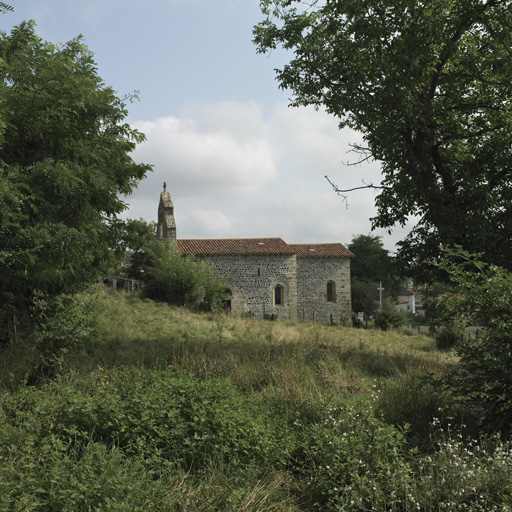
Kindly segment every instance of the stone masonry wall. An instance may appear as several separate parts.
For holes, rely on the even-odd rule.
[[[351,316],[350,258],[325,257],[323,258],[297,258],[297,320],[314,321],[320,323],[329,323],[331,319],[336,323],[349,320]],[[334,283],[335,301],[327,303],[327,284],[330,280]]]
[[[297,259],[295,255],[219,255],[200,258],[209,262],[217,274],[224,276],[232,293],[231,304],[231,313],[236,314],[253,314],[259,316],[275,314],[279,318],[297,319]],[[284,290],[284,305],[274,305],[274,290],[277,285],[281,285]]]

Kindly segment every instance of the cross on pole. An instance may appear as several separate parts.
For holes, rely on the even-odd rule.
[[[384,289],[382,286],[382,282],[380,282],[380,284],[378,288],[377,289],[379,290],[380,296],[380,308],[382,308],[382,293]]]

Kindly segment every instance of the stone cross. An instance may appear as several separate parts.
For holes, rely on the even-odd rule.
[[[377,289],[379,290],[380,294],[380,308],[382,308],[382,293],[384,289],[382,286],[382,282],[380,282],[380,284],[378,288]]]

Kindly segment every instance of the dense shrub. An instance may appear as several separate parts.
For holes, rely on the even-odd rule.
[[[93,315],[92,311],[95,299],[92,295],[74,295],[62,294],[52,297],[40,291],[34,291],[32,300],[22,320],[17,320],[15,333],[10,344],[0,347],[1,354],[0,383],[15,387],[21,383],[33,385],[41,385],[61,374],[64,370],[70,354],[89,337]]]
[[[430,425],[434,417],[440,417],[440,412],[446,402],[441,389],[430,384],[423,374],[411,372],[410,373],[398,374],[392,379],[387,379],[380,383],[377,389],[375,406],[377,415],[389,423],[402,428],[407,427],[407,438],[415,445],[419,445],[423,448],[431,448],[431,443],[430,439],[431,429]]]
[[[165,481],[157,482],[142,460],[126,457],[121,450],[100,443],[86,442],[70,446],[54,436],[44,439],[44,444],[37,444],[33,438],[4,450],[0,453],[8,454],[12,459],[12,465],[0,465],[0,511],[23,512],[29,510],[67,511],[71,512],[92,510],[135,511],[143,512],[165,495],[162,485]]]
[[[302,435],[301,442],[294,456],[316,504],[322,510],[339,510],[348,511],[371,510],[385,510],[391,495],[395,494],[394,502],[399,504],[403,497],[403,483],[407,478],[409,466],[404,457],[404,437],[400,431],[376,418],[370,410],[364,410],[350,405],[327,408],[319,421],[309,424],[303,424],[299,419],[295,422]]]
[[[123,370],[99,373],[86,389],[57,382],[39,390],[27,387],[5,396],[0,409],[0,511],[51,510],[74,511],[102,510],[221,511],[250,510],[255,512],[304,510],[343,511],[471,510],[478,511],[509,510],[512,505],[512,452],[509,445],[498,440],[466,443],[456,435],[446,435],[434,423],[433,430],[439,434],[435,452],[421,456],[410,450],[404,431],[375,417],[370,400],[356,399],[335,406],[309,402],[299,404],[292,410],[241,395],[228,381],[217,379],[199,380],[177,370]],[[298,494],[297,506],[290,506],[290,498]]]
[[[159,371],[123,367],[66,374],[48,385],[1,393],[0,407],[0,512],[35,510],[85,511],[102,510],[218,512],[379,511],[512,511],[512,453],[510,445],[495,438],[468,442],[471,426],[464,427],[456,405],[421,377],[427,369],[438,371],[446,365],[447,355],[434,350],[433,341],[375,332],[332,329],[319,325],[299,326],[199,315],[136,298],[122,301],[127,309],[105,308],[105,319],[115,317],[127,330],[109,334],[107,327],[100,336],[117,340],[107,347],[89,341],[86,349],[115,351],[116,344],[125,344],[132,351],[131,360],[144,365],[143,354],[161,344],[150,364],[160,361]],[[151,336],[131,333],[146,323]],[[170,360],[185,365],[189,371],[164,365]],[[228,381],[212,375],[229,376],[244,393]],[[108,364],[119,364],[116,352]],[[396,339],[397,353],[387,344]],[[359,344],[350,338],[358,333]]]
[[[438,441],[438,449],[432,454],[421,457],[411,466],[416,478],[409,480],[408,499],[408,510],[428,510],[443,512],[499,512],[512,510],[512,481],[510,477],[512,469],[512,447],[509,442],[504,442],[497,437],[474,440],[463,440],[463,436],[454,429],[441,437]]]
[[[482,336],[476,343],[461,343],[456,346],[456,352],[460,359],[460,364],[457,370],[449,375],[445,382],[456,398],[480,411],[483,425],[491,429],[498,429],[508,433],[512,431],[512,273],[506,269],[481,262],[478,257],[459,250],[447,251],[446,257],[438,264],[449,276],[453,284],[452,293],[445,298],[446,315],[450,315],[454,318],[462,315],[473,325],[482,326]]]
[[[391,328],[397,328],[404,324],[404,315],[398,311],[393,302],[389,300],[385,300],[382,305],[382,307],[375,312],[374,317],[375,327],[385,331]]]
[[[60,387],[58,395],[51,395],[51,388],[37,397],[19,392],[12,397],[19,407],[19,401],[29,399],[26,409],[31,414],[18,416],[29,430],[37,426],[36,436],[56,436],[65,444],[93,441],[121,448],[124,453],[146,457],[156,454],[187,469],[200,467],[209,459],[227,460],[231,463],[262,461],[274,462],[279,453],[278,447],[283,440],[284,426],[265,409],[245,400],[231,383],[222,379],[198,380],[174,369],[156,370],[123,370],[117,375],[101,381],[92,394],[81,394],[71,387]]]
[[[436,331],[434,335],[437,348],[441,350],[449,350],[459,345],[462,345],[467,342],[469,338],[467,328],[467,321],[461,316],[456,315],[444,320],[441,325]]]
[[[146,249],[148,256],[145,260],[144,270],[141,274],[144,285],[143,294],[146,298],[179,306],[185,306],[198,311],[210,311],[218,308],[225,295],[226,284],[223,278],[215,275],[211,267],[205,262],[198,262],[189,256],[185,257],[179,253],[173,244],[166,240],[159,241],[155,240],[147,245]]]
[[[232,384],[221,379],[197,380],[181,371],[167,370],[122,370],[115,374],[99,373],[95,387],[84,393],[73,386],[54,383],[38,391],[33,388],[22,388],[5,398],[0,409],[0,511],[23,510],[149,510],[179,510],[180,503],[167,506],[169,490],[181,486],[187,474],[200,474],[214,467],[238,480],[238,475],[254,473],[255,486],[266,468],[284,466],[291,438],[285,421],[258,402],[245,400]],[[219,501],[223,496],[216,497],[209,488],[204,506],[190,509],[209,511],[208,500]],[[165,490],[165,482],[176,481]],[[234,489],[233,510],[237,510]],[[243,485],[238,481],[238,496]]]
[[[354,404],[347,403],[342,406],[327,407],[313,423],[297,419],[294,426],[297,430],[298,444],[293,456],[293,469],[305,481],[313,510],[350,512],[385,511],[405,512],[410,510],[455,512],[462,511],[484,512],[510,510],[512,506],[512,452],[510,444],[499,439],[464,440],[460,430],[461,426],[445,423],[434,417],[429,428],[432,440],[430,453],[421,455],[406,442],[407,426],[403,429],[394,427],[377,418],[368,403]]]

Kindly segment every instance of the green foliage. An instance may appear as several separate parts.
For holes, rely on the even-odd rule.
[[[391,264],[391,259],[387,250],[383,248],[382,238],[378,236],[366,235],[359,235],[354,237],[348,246],[349,250],[355,254],[355,258],[351,262],[351,274],[353,278],[370,280],[375,281],[380,281],[388,278]]]
[[[0,510],[23,510],[30,506],[42,509],[77,510],[91,510],[94,506],[122,511],[122,504],[132,499],[138,505],[137,510],[146,510],[142,503],[152,503],[159,510],[158,501],[150,497],[154,490],[157,500],[167,501],[163,488],[172,475],[205,472],[208,466],[240,468],[240,472],[250,471],[251,465],[280,466],[287,452],[286,446],[290,443],[284,420],[255,401],[246,401],[229,381],[217,379],[202,381],[170,368],[163,370],[123,370],[116,373],[98,373],[94,388],[84,393],[72,386],[55,384],[38,392],[30,388],[22,388],[4,400],[0,409],[0,424],[3,432],[0,447]]]
[[[2,388],[0,408],[0,511],[55,510],[79,512],[92,510],[265,512],[334,511],[504,511],[512,508],[512,451],[509,443],[495,438],[470,441],[452,400],[422,378],[428,370],[439,373],[452,358],[436,350],[432,338],[338,327],[265,321],[203,314],[103,289],[99,295],[97,325],[63,375],[45,386]],[[101,359],[108,368],[96,367]]]
[[[34,302],[31,309],[30,316],[34,323],[31,343],[28,351],[31,355],[31,367],[26,377],[27,384],[31,385],[40,383],[57,376],[63,369],[67,356],[71,353],[87,338],[92,304],[85,296],[72,296],[62,294],[50,300],[40,293],[36,293]]]
[[[127,223],[123,239],[123,243],[128,253],[127,257],[129,265],[121,271],[130,278],[140,280],[146,267],[151,264],[151,257],[147,251],[147,247],[151,246],[155,238],[156,228],[155,223],[148,223],[142,219],[137,220],[131,220]]]
[[[57,429],[59,435],[66,443],[89,439],[122,448],[125,453],[137,454],[146,458],[156,454],[163,459],[169,460],[186,470],[199,469],[209,460],[216,459],[234,464],[256,461],[273,461],[279,454],[275,449],[283,439],[284,430],[280,432],[278,424],[251,403],[246,402],[230,382],[217,379],[201,381],[171,368],[163,370],[127,370],[112,378],[103,378],[93,394],[79,396],[71,389],[53,406],[51,416],[47,418],[48,424],[59,425]]]
[[[3,2],[0,2],[0,12],[2,13],[11,12],[14,10],[12,6]]]
[[[10,34],[0,33],[0,81],[2,85],[2,101],[0,105],[0,120],[4,127],[0,151],[0,322],[4,325],[15,317],[19,325],[32,320],[25,318],[37,295],[43,294],[45,301],[80,290],[97,279],[122,257],[124,249],[120,241],[124,233],[124,224],[117,216],[127,207],[118,194],[130,194],[149,169],[147,165],[135,163],[129,155],[144,136],[123,122],[127,115],[125,104],[99,77],[92,54],[79,37],[60,46],[42,40],[35,34],[33,21],[13,28]]]
[[[352,325],[355,328],[362,328],[363,326],[362,322],[359,318],[355,312],[353,312],[351,317]]]
[[[469,341],[469,335],[467,329],[467,323],[463,316],[454,316],[443,321],[441,325],[434,334],[437,348],[441,350],[450,350],[457,346],[465,344]]]
[[[497,438],[474,440],[465,440],[461,433],[448,427],[448,434],[444,436],[442,429],[438,430],[439,438],[438,448],[435,453],[422,457],[414,467],[417,477],[408,490],[408,510],[432,510],[445,512],[460,512],[469,510],[473,512],[497,512],[512,509],[512,481],[509,474],[512,469],[512,445]]]
[[[352,278],[351,279],[351,296],[352,310],[355,312],[363,312],[366,319],[373,315],[378,307],[379,303],[379,290],[378,292],[379,282],[373,281],[368,281]]]
[[[384,297],[396,298],[400,290],[400,283],[397,277],[392,272],[392,259],[382,243],[381,236],[359,235],[354,237],[348,247],[355,255],[351,262],[351,281],[352,309],[356,312],[364,312],[367,319],[378,309],[379,293],[378,289],[381,282],[384,289]]]
[[[399,312],[391,300],[387,299],[388,300],[383,301],[382,307],[375,312],[374,319],[374,326],[385,331],[391,328],[397,328],[403,325],[405,320],[403,313]]]
[[[470,409],[459,406],[455,406],[452,399],[440,385],[420,371],[413,371],[406,373],[396,372],[393,378],[381,379],[375,384],[375,414],[387,422],[405,430],[405,435],[410,445],[416,447],[422,452],[431,453],[437,449],[439,439],[435,438],[440,428],[446,429],[450,427],[459,431],[463,430],[465,438],[479,435],[478,423],[475,416]]]
[[[419,220],[411,234],[400,243],[399,259],[404,269],[409,268],[427,283],[434,269],[428,263],[431,257],[439,255],[439,243],[459,244],[467,250],[482,248],[487,261],[510,268],[512,211],[509,207],[512,196],[512,117],[511,112],[512,70],[508,51],[512,44],[512,5],[511,1],[409,0],[388,1],[334,0],[326,2],[312,2],[300,0],[262,0],[261,5],[264,18],[254,29],[254,41],[259,52],[268,52],[281,46],[292,53],[291,60],[276,72],[280,87],[291,90],[291,106],[311,105],[323,109],[340,120],[340,127],[349,127],[362,133],[363,141],[355,144],[363,161],[372,158],[381,162],[383,177],[376,200],[377,213],[372,226],[389,229],[396,224],[404,225],[412,214]]]
[[[481,326],[482,338],[472,343],[463,343],[456,345],[455,349],[460,358],[460,368],[447,378],[447,384],[463,402],[469,403],[480,411],[484,425],[510,432],[512,423],[512,273],[504,268],[486,264],[476,257],[460,249],[446,251],[445,258],[438,263],[439,267],[450,275],[453,285],[453,292],[443,301],[448,314],[457,319],[461,314],[473,325]]]
[[[99,510],[181,510],[184,503],[189,503],[187,510],[242,510],[241,494],[247,493],[259,501],[258,486],[270,492],[261,471],[253,470],[250,461],[258,461],[262,467],[272,463],[277,465],[284,440],[281,422],[255,403],[248,403],[226,380],[199,381],[169,369],[162,371],[123,371],[116,375],[98,374],[95,388],[86,393],[68,385],[55,385],[38,392],[30,388],[21,389],[3,402],[0,411],[1,438],[0,443],[0,510],[63,510],[76,511]],[[193,491],[210,471],[220,476],[224,470],[226,481],[210,482],[201,494]],[[189,484],[184,483],[191,474],[196,475]],[[248,478],[254,489],[246,489]],[[199,494],[194,499],[187,493]],[[233,488],[226,497],[230,484]]]
[[[36,292],[23,326],[19,334],[17,324],[11,326],[12,331],[6,335],[12,339],[10,344],[6,345],[3,349],[0,360],[0,372],[2,376],[2,383],[10,388],[23,384],[40,386],[64,372],[71,358],[89,337],[94,316],[93,309],[97,298],[93,294],[71,295],[62,294],[56,297],[49,298],[40,292]]]
[[[403,458],[404,440],[402,433],[374,417],[370,410],[363,412],[356,407],[350,405],[342,407],[329,407],[317,422],[307,425],[297,419],[296,423],[303,435],[302,442],[294,455],[311,490],[315,505],[319,506],[321,510],[343,510],[349,511],[372,510],[385,510],[393,492],[395,504],[403,499],[403,483],[409,471],[409,466]]]
[[[34,437],[24,442],[13,443],[3,452],[16,459],[11,468],[2,466],[0,484],[0,511],[48,510],[77,511],[96,510],[111,510],[120,511],[129,509],[142,512],[161,499],[166,494],[141,461],[127,458],[120,450],[97,443],[86,443],[82,446],[75,447],[64,444],[55,436],[50,436],[43,447],[37,446]]]
[[[216,276],[206,262],[202,261],[196,262],[192,256],[185,257],[179,253],[174,245],[166,240],[159,241],[154,238],[147,243],[145,250],[147,256],[139,272],[144,283],[143,296],[150,299],[180,306],[185,306],[198,311],[210,311],[218,309],[225,294],[226,285],[222,276]]]

